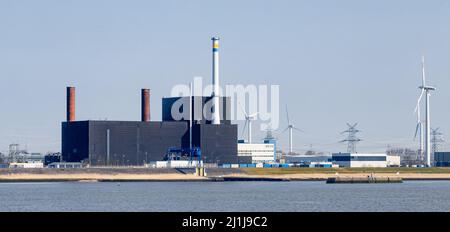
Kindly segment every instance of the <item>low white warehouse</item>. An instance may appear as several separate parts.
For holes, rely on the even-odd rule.
[[[401,157],[399,156],[387,155],[387,166],[390,167],[400,167],[401,163]]]
[[[387,157],[386,153],[333,153],[332,156],[332,162],[339,165],[341,167],[349,167],[353,168],[360,167],[386,167],[388,166],[387,161]]]

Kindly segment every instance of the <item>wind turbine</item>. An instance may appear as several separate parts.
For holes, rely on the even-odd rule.
[[[417,113],[417,121],[416,128],[415,132],[414,139],[416,139],[418,134],[419,134],[419,149],[418,154],[419,152],[419,157],[421,157],[423,156],[424,146],[424,137],[423,122],[421,119],[421,109],[420,111],[421,102],[424,92],[425,92],[423,88],[417,101],[417,103],[414,112]],[[424,66],[423,57],[422,59],[422,86],[425,86],[425,77]]]
[[[436,88],[431,86],[427,86],[426,84],[425,69],[425,60],[423,56],[422,59],[422,85],[418,88],[422,90],[421,92],[421,96],[424,92],[425,94],[425,114],[426,118],[425,119],[425,152],[427,160],[427,166],[430,167],[431,165],[431,145],[430,124],[430,103],[429,99],[430,95],[430,91],[432,91],[436,90]]]
[[[293,152],[293,130],[297,130],[298,131],[303,132],[302,130],[297,128],[292,124],[291,124],[288,111],[288,107],[286,105],[286,112],[288,125],[287,127],[283,132],[283,133],[287,131],[286,130],[289,130],[289,154],[292,154]]]
[[[245,116],[245,120],[246,120],[244,125],[242,133],[244,133],[247,125],[248,125],[248,143],[251,144],[252,142],[252,121],[257,119],[256,118],[256,117],[259,113],[260,112],[256,112],[252,114],[247,114],[247,113],[244,108],[239,101],[239,105]]]

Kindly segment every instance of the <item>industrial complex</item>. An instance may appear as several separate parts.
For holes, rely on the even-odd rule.
[[[212,96],[171,97],[162,99],[162,115],[163,121],[150,121],[150,92],[147,88],[141,91],[142,121],[75,121],[75,87],[67,87],[67,121],[62,123],[62,157],[65,162],[82,162],[94,166],[136,166],[169,159],[174,157],[167,157],[168,153],[177,152],[176,159],[184,157],[188,159],[198,159],[200,155],[202,161],[208,163],[252,163],[250,156],[238,156],[237,135],[237,125],[231,123],[229,116],[230,106],[228,98],[219,96],[218,56],[219,38],[213,37],[213,82],[214,90]],[[188,115],[188,117],[178,119],[174,117],[172,112],[174,109],[182,115]],[[203,110],[208,103],[212,105],[210,114],[203,114]],[[194,147],[200,152],[193,154]]]
[[[347,123],[348,129],[340,133],[347,136],[339,142],[347,143],[347,152],[341,153],[299,154],[293,151],[293,130],[302,131],[291,123],[287,107],[286,108],[287,126],[284,132],[289,131],[289,143],[288,150],[284,152],[280,149],[276,139],[272,134],[272,130],[268,129],[266,137],[260,142],[253,142],[252,137],[252,123],[258,113],[246,111],[241,105],[246,121],[242,132],[247,132],[247,140],[238,138],[238,124],[233,124],[231,116],[232,98],[219,95],[219,37],[212,37],[212,82],[213,90],[211,96],[194,96],[191,89],[190,96],[168,97],[161,98],[161,121],[155,121],[151,119],[150,99],[151,95],[150,89],[142,88],[140,93],[141,109],[141,121],[76,120],[76,88],[71,86],[66,88],[66,120],[61,123],[61,153],[50,153],[45,156],[19,148],[19,144],[11,144],[7,155],[0,154],[0,167],[25,168],[62,168],[130,166],[157,167],[185,167],[202,166],[207,164],[217,167],[344,167],[353,168],[376,167],[450,167],[450,152],[442,152],[437,149],[439,143],[444,141],[438,136],[442,135],[437,129],[430,128],[429,92],[436,89],[425,84],[424,60],[422,60],[422,77],[421,94],[417,102],[416,110],[418,119],[416,133],[420,140],[418,151],[409,149],[389,149],[383,153],[357,153],[356,144],[363,140],[356,136],[360,131],[357,127],[357,123],[351,124]],[[425,130],[423,130],[420,108],[421,99],[424,94],[426,99],[426,111]]]

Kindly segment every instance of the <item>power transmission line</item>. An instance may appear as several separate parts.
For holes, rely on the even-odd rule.
[[[440,147],[445,141],[443,137],[443,135],[439,130],[439,128],[434,129],[432,128],[430,129],[432,130],[431,135],[432,149],[433,155],[436,152],[438,152]]]
[[[345,131],[341,132],[341,134],[345,134],[347,133],[348,135],[346,139],[340,141],[341,143],[346,142],[347,142],[347,152],[351,153],[355,153],[356,151],[356,144],[362,140],[355,135],[359,132],[361,132],[360,130],[356,129],[356,127],[358,123],[353,124],[355,125],[350,125],[348,122],[347,125],[349,128]]]

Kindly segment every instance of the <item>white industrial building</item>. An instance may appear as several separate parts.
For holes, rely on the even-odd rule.
[[[242,143],[238,143],[238,156],[251,156],[252,158],[252,163],[274,163],[275,161],[275,156],[274,158],[275,150],[275,145],[273,144],[256,144]]]
[[[199,162],[195,160],[170,160],[168,161],[161,161],[151,162],[145,166],[155,168],[192,168],[205,165],[202,160],[199,164]]]
[[[308,164],[314,162],[318,163],[323,162],[328,162],[331,158],[331,156],[329,155],[287,155],[284,157],[285,163],[303,163]]]
[[[9,164],[9,168],[43,168],[44,166],[45,165],[41,162],[36,162],[22,163],[14,162]]]
[[[390,167],[400,167],[401,163],[401,158],[400,156],[388,155],[387,156],[387,166]]]
[[[339,167],[349,167],[353,168],[362,167],[386,167],[388,166],[387,157],[386,153],[333,153],[332,156],[332,162],[339,165]]]
[[[82,163],[78,162],[53,162],[46,167],[51,168],[56,168],[60,169],[69,168],[82,168]]]

